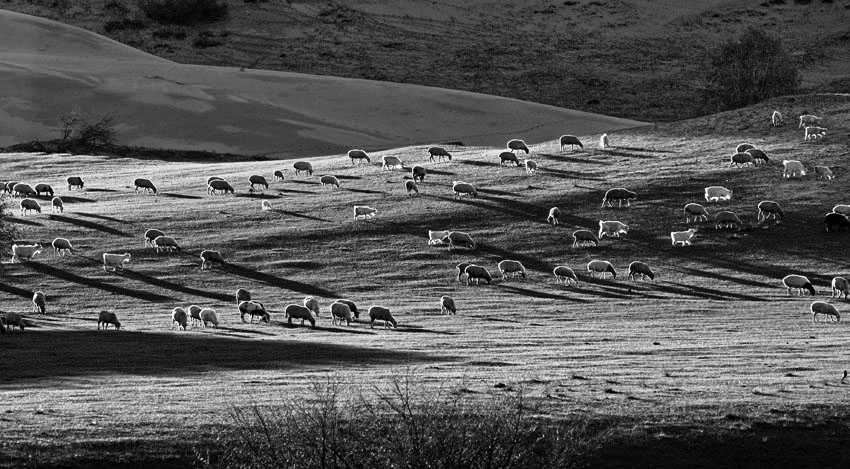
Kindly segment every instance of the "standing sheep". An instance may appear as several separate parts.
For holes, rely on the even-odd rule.
[[[672,232],[670,234],[673,246],[675,247],[676,245],[681,243],[682,247],[691,245],[691,240],[694,236],[697,230],[691,227],[689,230]]]
[[[284,307],[285,316],[288,320],[288,324],[292,326],[292,320],[293,318],[301,320],[301,325],[303,326],[305,320],[309,322],[314,329],[315,327],[315,319],[313,318],[312,311],[307,307],[295,304],[289,304]]]
[[[520,165],[520,161],[515,153],[507,151],[508,152],[503,152],[499,154],[500,162],[500,166],[506,166],[510,163],[514,163],[518,168]]]
[[[850,281],[843,277],[834,277],[831,284],[832,288],[831,298],[836,296],[840,299],[843,293],[845,301],[848,297],[848,294],[850,294]]]
[[[103,270],[107,272],[111,266],[113,271],[117,271],[119,268],[123,271],[125,264],[129,263],[131,259],[131,253],[118,254],[104,253],[102,257],[103,257]]]
[[[726,228],[736,228],[741,231],[743,225],[740,219],[734,212],[730,211],[719,211],[715,216],[715,229]]]
[[[450,161],[452,160],[452,155],[443,148],[441,147],[430,147],[428,150],[430,156],[429,159],[433,163],[436,156],[440,162],[445,157]]]
[[[231,194],[235,194],[235,190],[230,183],[225,180],[221,179],[215,179],[208,182],[208,186],[207,191],[209,195],[215,195],[220,192],[222,195]]]
[[[279,181],[282,182],[285,180],[283,170],[275,170],[273,174],[275,183]]]
[[[747,152],[740,152],[733,154],[730,158],[730,162],[729,167],[734,165],[739,168],[743,165],[745,166],[750,165],[755,165],[753,156]]]
[[[13,188],[13,196],[18,197],[24,196],[27,197],[37,197],[38,195],[34,188],[27,184],[23,183],[16,183]]]
[[[254,185],[255,186],[262,186],[266,191],[269,187],[269,185],[264,177],[260,175],[251,175],[249,178],[250,190],[252,193],[255,189]]]
[[[270,211],[272,210],[272,206],[269,200],[262,200],[261,203],[261,210],[264,211]]]
[[[368,312],[370,319],[370,327],[374,329],[374,323],[377,321],[383,321],[384,325],[384,328],[389,328],[391,323],[393,328],[397,328],[397,322],[391,313],[389,309],[381,306],[371,306]]]
[[[351,323],[353,321],[351,309],[347,304],[338,302],[334,302],[330,304],[329,309],[330,315],[332,319],[332,325],[337,325],[337,323],[341,326],[343,320],[345,320],[348,327]]]
[[[850,232],[850,220],[848,217],[841,214],[832,212],[827,214],[824,219],[824,223],[826,228],[826,232],[840,232],[842,228],[847,228]]]
[[[814,166],[814,171],[818,179],[822,179],[829,180],[833,179],[835,177],[833,173],[830,168],[826,166],[822,166],[818,165],[819,166]]]
[[[423,183],[426,175],[426,168],[417,165],[412,168],[411,172],[412,180],[415,182]]]
[[[450,231],[442,240],[442,244],[448,244],[451,249],[455,249],[459,246],[463,246],[472,250],[476,250],[476,243],[468,233],[456,231]]]
[[[796,289],[798,292],[798,296],[802,296],[803,290],[807,290],[812,296],[816,296],[816,291],[807,277],[801,275],[791,274],[782,279],[783,284],[787,289],[787,293],[790,297],[792,293],[792,289]]]
[[[354,211],[354,219],[355,221],[362,217],[362,219],[373,218],[377,212],[377,209],[367,206],[363,206],[355,205],[353,209]]]
[[[81,177],[76,176],[72,176],[67,178],[68,190],[71,191],[73,187],[79,189],[77,190],[82,190],[84,186],[84,182]]]
[[[308,173],[311,177],[313,173],[313,168],[311,163],[304,161],[300,161],[293,163],[293,167],[297,176],[303,171]]]
[[[303,301],[303,305],[312,311],[316,316],[320,316],[320,307],[319,302],[316,298],[311,296],[306,296]]]
[[[820,117],[813,115],[799,115],[799,122],[798,129],[804,127],[804,125],[820,125],[821,119]]]
[[[41,314],[46,314],[46,298],[45,294],[41,291],[37,291],[33,293],[32,301],[33,307],[33,311],[37,312]]]
[[[200,320],[204,328],[208,327],[208,323],[217,329],[219,322],[216,311],[211,308],[203,308],[199,314]]]
[[[28,213],[34,210],[41,215],[41,206],[36,200],[28,198],[20,200],[20,209],[21,217]]]
[[[398,157],[394,156],[388,156],[384,155],[386,156],[382,156],[382,170],[390,170],[397,167],[404,169],[403,163]]]
[[[520,261],[513,260],[503,260],[498,263],[498,269],[502,276],[502,281],[507,281],[509,273],[511,277],[520,276],[523,278],[526,278],[527,272],[525,268]]]
[[[577,285],[578,281],[577,277],[574,271],[570,268],[566,266],[560,265],[553,268],[553,273],[556,278],[556,283],[562,283],[565,285]]]
[[[812,318],[813,322],[817,322],[817,318],[818,314],[827,316],[826,321],[829,322],[831,321],[836,322],[840,322],[840,315],[837,309],[834,305],[821,301],[816,301],[811,304],[810,309],[812,313]]]
[[[616,278],[616,272],[613,266],[610,262],[601,260],[592,260],[586,266],[587,270],[591,275],[592,278],[594,273],[600,273],[601,278],[605,278],[606,273],[612,273],[612,278]]]
[[[581,141],[577,137],[573,135],[562,135],[559,139],[559,144],[563,153],[565,145],[570,145],[572,150],[574,150],[574,146],[577,146],[583,150],[583,145]]]
[[[340,182],[336,176],[330,175],[324,175],[320,177],[320,181],[322,189],[329,187],[332,189],[333,187],[340,188]]]
[[[455,301],[452,297],[448,296],[441,296],[440,300],[441,314],[456,314],[457,312]]]
[[[594,247],[598,247],[599,241],[596,235],[590,230],[581,229],[573,232],[573,248],[578,248],[587,243],[592,243]]]
[[[608,139],[607,133],[603,133],[601,137],[600,138],[599,144],[600,148],[605,149],[610,148],[609,137]]]
[[[48,196],[52,198],[54,196],[54,192],[52,188],[49,184],[40,183],[35,186],[35,190],[36,192],[39,196],[43,193]]]
[[[52,209],[54,213],[59,212],[59,213],[63,213],[64,209],[63,201],[60,197],[56,196],[55,198],[54,196],[51,202],[52,204]]]
[[[11,260],[12,262],[25,260],[29,261],[36,255],[42,252],[43,248],[41,244],[24,245],[12,244],[12,256]]]
[[[416,183],[412,180],[406,180],[404,183],[405,188],[407,192],[408,196],[414,195],[418,195],[419,193],[418,187]]]
[[[473,279],[478,286],[481,278],[487,281],[488,285],[492,283],[492,277],[488,270],[484,267],[479,265],[469,264],[464,270],[467,276],[467,285],[470,286]]]
[[[248,290],[242,288],[238,288],[235,295],[236,299],[236,304],[238,305],[243,301],[249,301],[252,299],[251,294]]]
[[[200,314],[203,309],[199,306],[193,304],[188,307],[187,310],[192,323],[193,328],[201,323],[201,319]]]
[[[226,262],[223,257],[219,251],[209,250],[203,250],[200,256],[202,262],[201,269],[204,270],[212,267],[213,263],[218,263],[222,265]]]
[[[758,215],[757,217],[759,221],[766,221],[768,217],[773,217],[775,222],[784,217],[784,213],[780,206],[778,202],[772,201],[761,201],[758,205]]]
[[[244,317],[247,313],[250,317],[250,322],[253,323],[254,316],[259,316],[259,321],[264,321],[268,324],[270,321],[270,315],[264,307],[262,303],[252,300],[246,300],[240,302],[238,306],[241,320],[244,324]]]
[[[453,181],[452,187],[455,199],[459,199],[465,196],[470,195],[473,197],[477,197],[477,191],[473,185],[462,181]]]
[[[684,212],[686,216],[686,223],[691,223],[691,216],[694,222],[703,221],[708,221],[708,213],[704,206],[696,203],[687,203],[684,208]]]
[[[360,163],[365,160],[367,164],[370,164],[371,162],[370,156],[363,150],[357,149],[353,149],[348,151],[348,156],[351,160],[353,165]]]
[[[606,206],[613,208],[612,201],[618,201],[618,208],[622,207],[622,202],[624,199],[627,203],[627,207],[630,207],[630,200],[636,200],[636,193],[625,188],[619,187],[610,189],[606,192],[603,199],[601,209]]]
[[[766,163],[770,162],[769,158],[763,150],[757,149],[749,149],[745,152],[752,156],[754,165],[758,165],[759,161]]]
[[[359,311],[356,304],[352,300],[344,299],[338,299],[333,302],[337,303],[341,303],[347,305],[354,316],[354,318],[359,318]]]
[[[710,186],[705,188],[705,198],[707,202],[717,202],[722,200],[725,201],[731,200],[733,193],[734,192],[722,186]]]
[[[472,264],[467,262],[461,262],[456,265],[457,275],[456,279],[459,283],[461,281],[461,277],[466,274],[465,269]]]
[[[150,247],[155,249],[156,245],[154,244],[154,240],[161,236],[165,236],[165,233],[163,231],[156,229],[148,229],[144,234],[144,248]]]
[[[519,139],[512,139],[507,142],[507,147],[511,152],[515,152],[520,150],[525,151],[526,155],[527,154],[531,153],[527,145],[523,140]]]
[[[25,330],[25,322],[23,318],[19,313],[15,312],[5,312],[5,323],[10,330],[11,333],[17,325],[21,333]]]
[[[784,125],[784,120],[782,115],[778,110],[774,110],[771,116],[771,124],[773,127],[777,127],[781,125]]]
[[[101,330],[101,326],[103,326],[103,330],[108,330],[109,325],[112,324],[116,330],[120,330],[121,325],[115,313],[110,312],[106,311],[102,311],[99,313],[98,326],[98,330]]]
[[[157,193],[157,188],[150,180],[142,178],[138,178],[134,180],[134,193],[138,192],[139,189],[141,189],[145,192],[152,191],[155,196]]]
[[[628,234],[629,226],[621,222],[617,221],[607,221],[599,220],[599,231],[598,238],[600,239],[606,236],[615,238],[619,238],[621,234]]]
[[[806,171],[804,165],[800,161],[794,160],[783,160],[784,171],[783,172],[783,177],[787,179],[794,177],[801,177],[806,175]]]
[[[561,212],[558,207],[552,207],[549,212],[547,219],[547,223],[551,223],[554,226],[560,224],[560,218]]]
[[[173,237],[169,236],[159,236],[154,239],[153,244],[156,249],[157,254],[161,251],[166,251],[170,253],[174,250],[180,253],[181,248]]]
[[[72,246],[69,240],[65,238],[55,238],[52,243],[52,246],[54,250],[54,256],[63,256],[66,251],[70,256],[72,253]]]
[[[536,161],[530,159],[525,161],[525,165],[526,173],[529,175],[535,174],[538,169],[538,165]]]
[[[633,279],[631,280],[636,281],[639,274],[644,281],[647,278],[654,281],[655,275],[649,265],[643,262],[639,261],[635,261],[629,264],[629,271],[628,278]]]
[[[186,330],[188,323],[188,316],[184,308],[180,307],[175,307],[172,312],[172,318],[171,329],[172,331],[175,325],[178,325],[178,330]]]

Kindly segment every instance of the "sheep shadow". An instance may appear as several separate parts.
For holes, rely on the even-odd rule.
[[[93,203],[98,202],[94,199],[72,196],[64,195],[60,197],[64,203]]]
[[[393,331],[409,333],[421,333],[443,335],[448,335],[450,336],[459,335],[459,333],[453,332],[435,330],[413,325],[398,325],[397,327],[392,329]],[[384,329],[381,326],[380,329]]]
[[[589,303],[589,301],[583,299],[571,297],[564,295],[546,292],[537,291],[512,285],[509,285],[504,282],[495,283],[495,287],[499,288],[521,295],[535,298],[559,300],[577,303]]]
[[[259,192],[247,192],[245,193],[240,193],[234,194],[234,197],[241,198],[247,198],[265,200],[277,199],[281,196]]]
[[[333,222],[330,220],[300,213],[286,210],[279,209],[275,209],[272,211],[295,217],[307,219],[324,222]]]
[[[70,224],[114,235],[125,237],[134,237],[134,235],[117,229],[106,226],[102,224],[73,218],[62,215],[49,215],[49,219]]]
[[[480,167],[488,167],[498,166],[498,162],[488,162],[473,160],[461,160],[457,163],[473,166]]]
[[[432,174],[444,176],[453,176],[457,174],[457,173],[449,171],[446,171],[434,169],[429,168],[428,170],[427,168],[427,174]]]
[[[346,191],[357,193],[372,194],[387,194],[387,192],[383,191],[382,191],[363,189],[345,188]]]
[[[593,164],[598,165],[611,166],[616,163],[602,160],[594,160],[590,159],[591,154],[585,153],[588,157],[588,159],[583,159],[567,156],[555,155],[544,153],[540,153],[536,154],[542,156],[549,160],[561,162],[567,162],[581,164]]]
[[[93,214],[85,212],[75,212],[75,214],[84,217],[89,218],[93,218],[125,224],[129,223],[128,221],[108,216],[96,214]]]
[[[174,298],[146,291],[132,289],[104,282],[92,277],[86,277],[79,275],[44,264],[31,262],[26,265],[31,269],[42,274],[66,281],[105,291],[110,293],[156,303],[174,302]]]
[[[541,168],[539,171],[545,175],[563,179],[569,179],[604,182],[607,179],[599,177],[594,177],[585,173],[549,168]]]
[[[633,147],[623,146],[614,146],[610,147],[622,150],[639,152],[652,153],[673,154],[677,154],[681,152],[672,150],[663,150],[648,148]]]
[[[339,175],[338,174],[337,179],[342,180],[356,180],[363,179],[359,176],[345,175]]]
[[[321,182],[312,181],[298,180],[290,179],[289,181],[293,183],[307,185],[319,185],[320,183]]]
[[[20,218],[11,216],[5,216],[4,220],[11,223],[26,225],[31,226],[43,226],[41,223]]]
[[[97,192],[111,193],[118,192],[120,191],[114,189],[94,188],[89,188],[85,190],[88,192],[92,192],[99,193]]]
[[[308,191],[303,191],[295,189],[285,189],[285,188],[280,191],[281,192],[285,194],[288,193],[308,194],[314,194],[314,192]]]
[[[189,287],[147,275],[136,271],[128,270],[122,270],[121,275],[130,279],[134,279],[157,287],[194,296],[201,297],[222,302],[228,302],[232,300],[232,296],[228,294],[210,292]]]
[[[205,197],[194,195],[174,193],[160,193],[159,196],[169,198],[184,199],[197,200],[204,199]]]
[[[283,278],[232,264],[227,263],[221,266],[222,270],[231,274],[265,283],[271,286],[282,288],[312,296],[331,297],[340,297],[337,293],[317,286]]]
[[[28,300],[31,300],[33,296],[33,291],[25,289],[15,286],[0,282],[0,291],[8,293],[12,295],[19,296]]]

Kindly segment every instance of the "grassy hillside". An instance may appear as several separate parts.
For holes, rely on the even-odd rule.
[[[25,264],[3,262],[2,309],[26,313],[27,331],[0,336],[5,466],[34,460],[71,462],[106,457],[122,462],[168,457],[188,458],[200,440],[228,422],[228,408],[277,402],[330,375],[366,389],[411,367],[424,385],[462,383],[462,391],[485,396],[520,389],[552,406],[552,415],[619,421],[621,435],[707,446],[692,452],[711,459],[714,438],[749,441],[793,427],[827,425],[846,432],[846,413],[846,325],[811,322],[808,297],[788,297],[779,280],[788,273],[807,274],[824,300],[833,275],[849,275],[842,256],[850,233],[825,234],[821,218],[836,203],[846,203],[846,132],[839,127],[850,114],[846,96],[799,96],[703,119],[609,133],[612,149],[596,149],[597,134],[584,135],[585,151],[563,152],[552,142],[532,146],[532,156],[542,167],[537,175],[498,165],[499,147],[452,147],[452,163],[428,163],[425,146],[392,149],[374,156],[395,155],[429,170],[419,197],[407,197],[402,186],[410,171],[382,171],[378,164],[354,166],[341,157],[312,158],[315,175],[288,176],[261,193],[247,192],[247,177],[289,167],[286,161],[208,164],[61,155],[3,154],[3,173],[7,179],[51,183],[66,203],[66,213],[8,217],[20,231],[18,241],[48,243],[59,235],[72,240],[75,256],[55,258],[48,252]],[[708,206],[710,211],[734,210],[746,224],[744,231],[715,230],[712,223],[702,224],[691,248],[672,248],[668,232],[685,228],[682,205],[703,200],[703,187],[717,184],[734,190],[732,201]],[[370,329],[363,317],[351,327],[331,327],[326,305],[339,296],[353,299],[364,309],[373,304],[389,306],[400,323],[396,330]],[[528,278],[470,287],[455,280],[455,263],[474,260],[494,272],[500,259],[519,259],[529,270]],[[831,132],[823,140],[804,142],[793,124],[775,129],[766,125],[772,108],[791,116],[806,112],[822,114]],[[217,309],[222,323],[218,329],[169,330],[171,309],[195,303]],[[581,227],[596,230],[599,219],[617,219],[631,226],[627,237],[603,240],[598,248],[572,249],[571,232]],[[273,312],[271,324],[241,324],[232,297],[237,287],[247,288]],[[315,329],[287,325],[281,310],[308,295],[318,297],[324,309]],[[473,252],[427,246],[427,230],[467,230],[480,244]],[[782,179],[780,159],[832,166],[836,180]],[[728,168],[728,157],[742,141],[759,145],[775,162],[756,168]],[[170,255],[143,248],[142,235],[147,228],[159,228],[181,241],[184,251]],[[639,193],[631,208],[599,208],[605,190],[621,185]],[[756,203],[767,198],[781,203],[787,215],[781,223],[756,224]],[[616,279],[589,278],[583,267],[591,259],[609,259],[619,272]],[[649,263],[660,276],[654,283],[626,279],[628,264],[636,259]],[[101,254],[130,252],[133,260],[125,272],[103,272]],[[236,183],[236,195],[207,196],[205,179],[215,174]],[[574,268],[582,281],[571,289],[556,284],[550,270],[560,263]],[[114,310],[122,320],[122,331],[97,332],[97,312]],[[229,263],[202,272],[198,255],[203,248],[220,250]],[[480,197],[454,200],[450,186],[457,179],[477,185]],[[150,177],[159,187],[158,196],[132,193],[135,177]],[[47,293],[48,316],[29,313],[34,290]],[[457,316],[439,315],[439,296],[452,295],[460,308]],[[352,221],[352,205],[377,207],[375,220]],[[317,182],[320,174],[336,174],[343,188],[324,191]],[[84,177],[86,190],[69,192],[62,182],[70,174]],[[562,226],[547,226],[544,218],[552,205],[563,210]],[[810,455],[770,445],[790,458]],[[828,446],[834,440],[817,431],[813,438]],[[639,454],[618,445],[609,454]],[[275,210],[261,212],[260,201],[269,200]],[[847,301],[833,300],[842,311]]]

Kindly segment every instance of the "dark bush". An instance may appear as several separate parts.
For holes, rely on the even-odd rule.
[[[224,1],[216,0],[138,0],[139,9],[150,19],[159,23],[187,25],[212,22],[224,19],[228,16],[228,5]]]
[[[84,115],[76,111],[72,111],[63,115],[60,119],[60,137],[56,145],[58,151],[79,152],[113,145],[116,134],[112,116],[108,114],[100,117]]]
[[[223,44],[223,42],[217,38],[212,32],[208,31],[201,31],[198,35],[193,41],[192,45],[196,48],[206,48],[219,46]]]
[[[159,39],[173,39],[182,40],[186,38],[187,34],[185,30],[178,28],[161,28],[153,31],[152,36]]]

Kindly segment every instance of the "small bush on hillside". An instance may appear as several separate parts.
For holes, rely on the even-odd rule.
[[[63,115],[60,119],[60,137],[57,143],[57,151],[64,151],[79,152],[113,145],[116,134],[112,115],[106,115],[99,117],[84,115],[77,111],[72,111]]]
[[[714,54],[708,67],[707,84],[703,96],[704,111],[711,112],[727,110],[755,104],[768,98],[797,93],[800,81],[796,64],[782,46],[781,40],[753,27],[739,37],[728,41]]]
[[[159,23],[187,25],[218,21],[226,18],[228,14],[228,5],[224,1],[216,0],[138,0],[138,7],[148,18]]]

